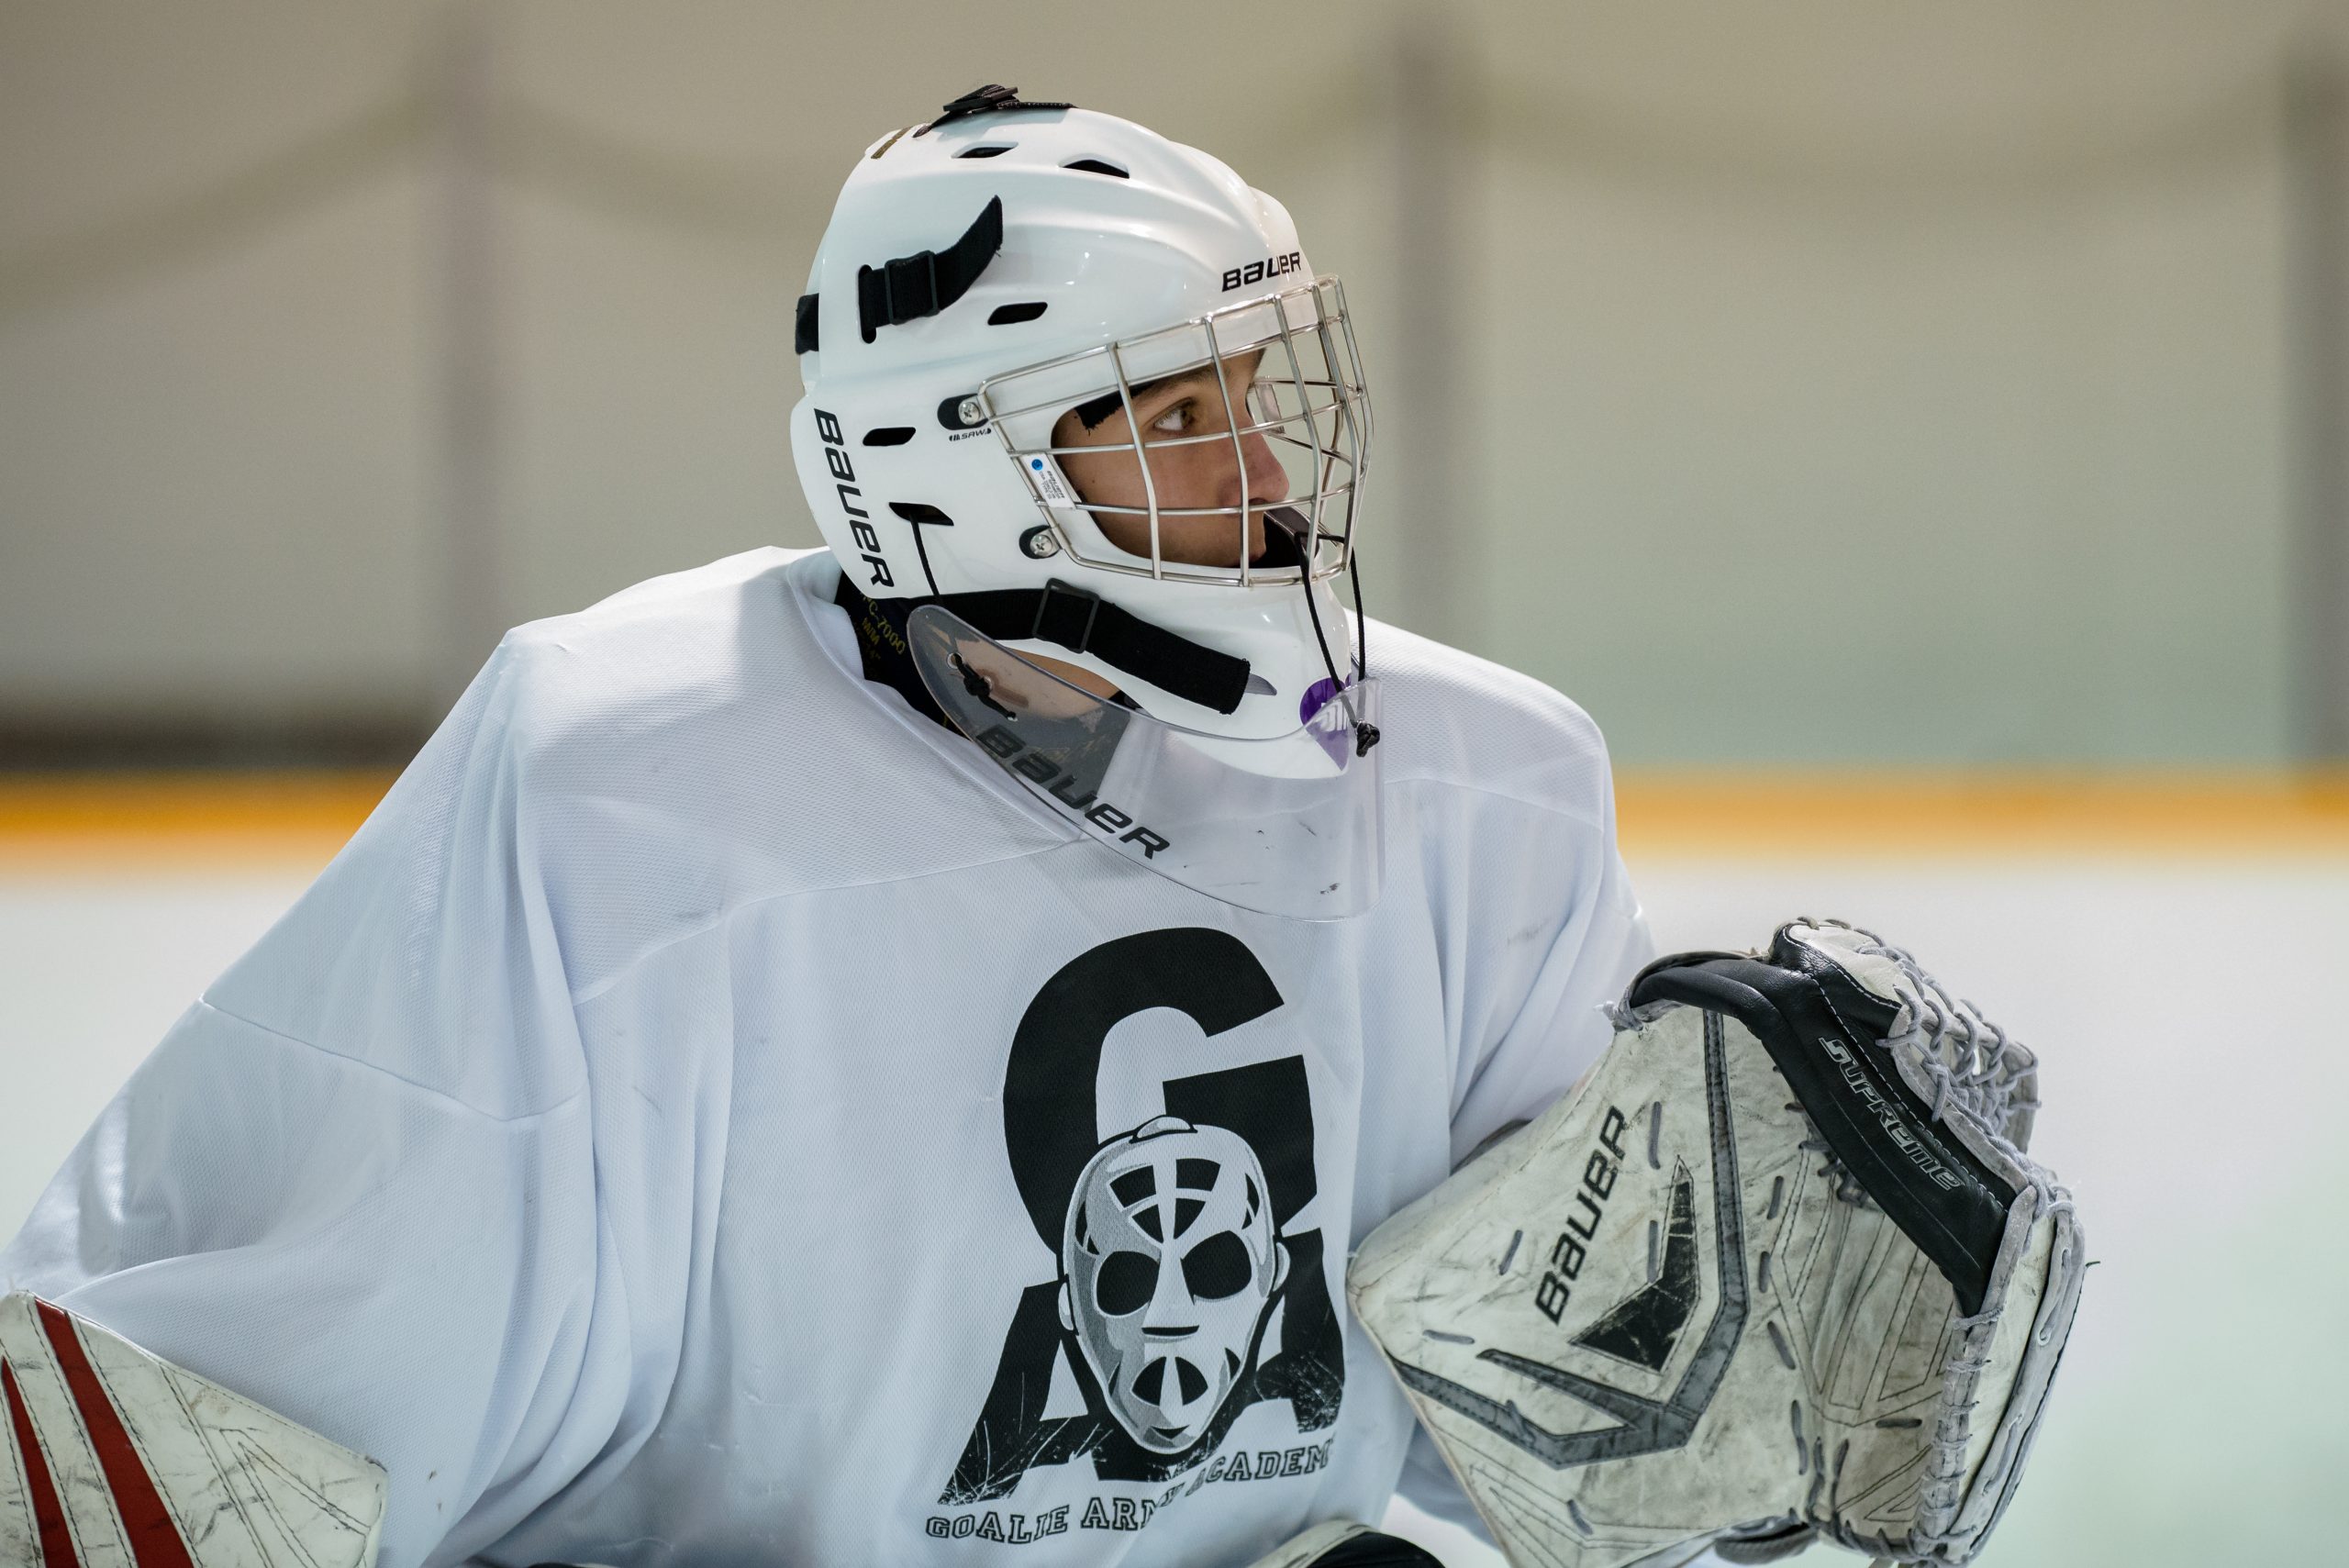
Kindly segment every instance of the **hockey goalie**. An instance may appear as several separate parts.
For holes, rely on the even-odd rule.
[[[1541,683],[1366,617],[1356,546],[1376,423],[1345,289],[1314,266],[1288,211],[1215,157],[1112,116],[990,85],[840,150],[850,171],[793,314],[792,451],[824,549],[751,550],[511,632],[372,817],[291,912],[195,1004],[88,1131],[0,1261],[0,1568],[434,1568],[1011,1565],[1020,1568],[1367,1568],[1430,1560],[1372,1529],[1397,1496],[1497,1538],[1523,1568],[1826,1535],[1897,1554],[1961,1556],[2012,1484],[2068,1305],[2077,1248],[2055,1190],[2023,1154],[2030,1091],[2013,1055],[1963,1046],[1894,978],[1849,955],[1850,1051],[1957,1189],[1926,1192],[1875,1131],[1837,1123],[1829,1070],[1677,968],[1650,972],[1612,1029],[1605,1011],[1654,955],[1617,851],[1607,752],[1589,717]]]

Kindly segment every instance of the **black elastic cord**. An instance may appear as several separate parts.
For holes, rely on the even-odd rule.
[[[1338,675],[1325,632],[1319,620],[1311,575],[1312,552],[1308,539],[1309,526],[1295,507],[1283,506],[1268,509],[1266,520],[1290,536],[1301,557],[1300,578],[1316,639],[1337,698],[1343,706],[1354,735],[1356,757],[1364,757],[1382,737],[1376,726],[1363,720],[1346,684]],[[1357,633],[1356,665],[1364,679],[1367,680],[1367,664]],[[1362,617],[1361,589],[1357,576],[1353,585],[1358,623]]]
[[[1358,560],[1349,547],[1348,557],[1348,571],[1357,621],[1355,660],[1358,671],[1367,680],[1366,642],[1366,616],[1364,606],[1363,589],[1360,583]]]
[[[1007,719],[1017,718],[1017,714],[994,697],[990,681],[958,655],[950,655],[952,665],[961,677],[966,693],[989,709]]]

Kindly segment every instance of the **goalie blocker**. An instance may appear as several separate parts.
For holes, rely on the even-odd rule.
[[[167,1568],[373,1568],[387,1488],[381,1466],[57,1307],[22,1292],[0,1299],[0,1568],[70,1568],[106,1563]],[[1433,1557],[1413,1544],[1350,1522],[1318,1525],[1260,1561],[1252,1568],[1440,1568]],[[590,1564],[543,1564],[540,1568],[595,1568]]]
[[[1955,1564],[1972,1558],[2013,1493],[2076,1308],[2086,1259],[2069,1196],[2026,1151],[2036,1095],[2036,1060],[1898,951],[1846,926],[1802,922],[1781,929],[1766,956],[1684,953],[1649,966],[1615,1011],[1618,1037],[1583,1085],[1373,1232],[1349,1268],[1349,1297],[1470,1496],[1513,1562],[1584,1568],[1684,1563],[1710,1545],[1731,1562],[1769,1562],[1823,1537],[1885,1560]]]
[[[21,1292],[0,1298],[0,1563],[11,1568],[87,1568],[110,1563],[151,1568],[368,1568],[374,1561],[385,1499],[385,1474],[377,1464],[48,1302]]]

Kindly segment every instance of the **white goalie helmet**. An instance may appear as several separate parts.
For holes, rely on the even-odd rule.
[[[1238,905],[1314,918],[1358,914],[1375,895],[1379,865],[1375,693],[1332,582],[1350,568],[1371,431],[1369,405],[1338,280],[1311,272],[1287,210],[1214,158],[1119,118],[987,87],[868,147],[844,185],[799,305],[796,346],[807,394],[791,417],[795,456],[817,524],[852,585],[874,601],[913,601],[905,629],[914,662],[941,710],[1056,810],[1147,868]],[[1197,384],[1203,434],[1141,423],[1153,389]],[[1125,695],[1106,701],[1039,669],[1023,653],[1081,668]]]

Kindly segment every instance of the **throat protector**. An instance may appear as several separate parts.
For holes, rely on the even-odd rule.
[[[1301,695],[1296,729],[1264,739],[1240,739],[1182,728],[1113,698],[1099,697],[1048,673],[937,605],[914,610],[906,626],[909,654],[924,684],[950,720],[1054,813],[1106,849],[1179,884],[1239,907],[1287,917],[1332,920],[1362,914],[1375,902],[1382,877],[1380,747],[1357,744],[1357,726],[1376,724],[1377,682],[1358,677],[1337,689],[1325,678]]]

